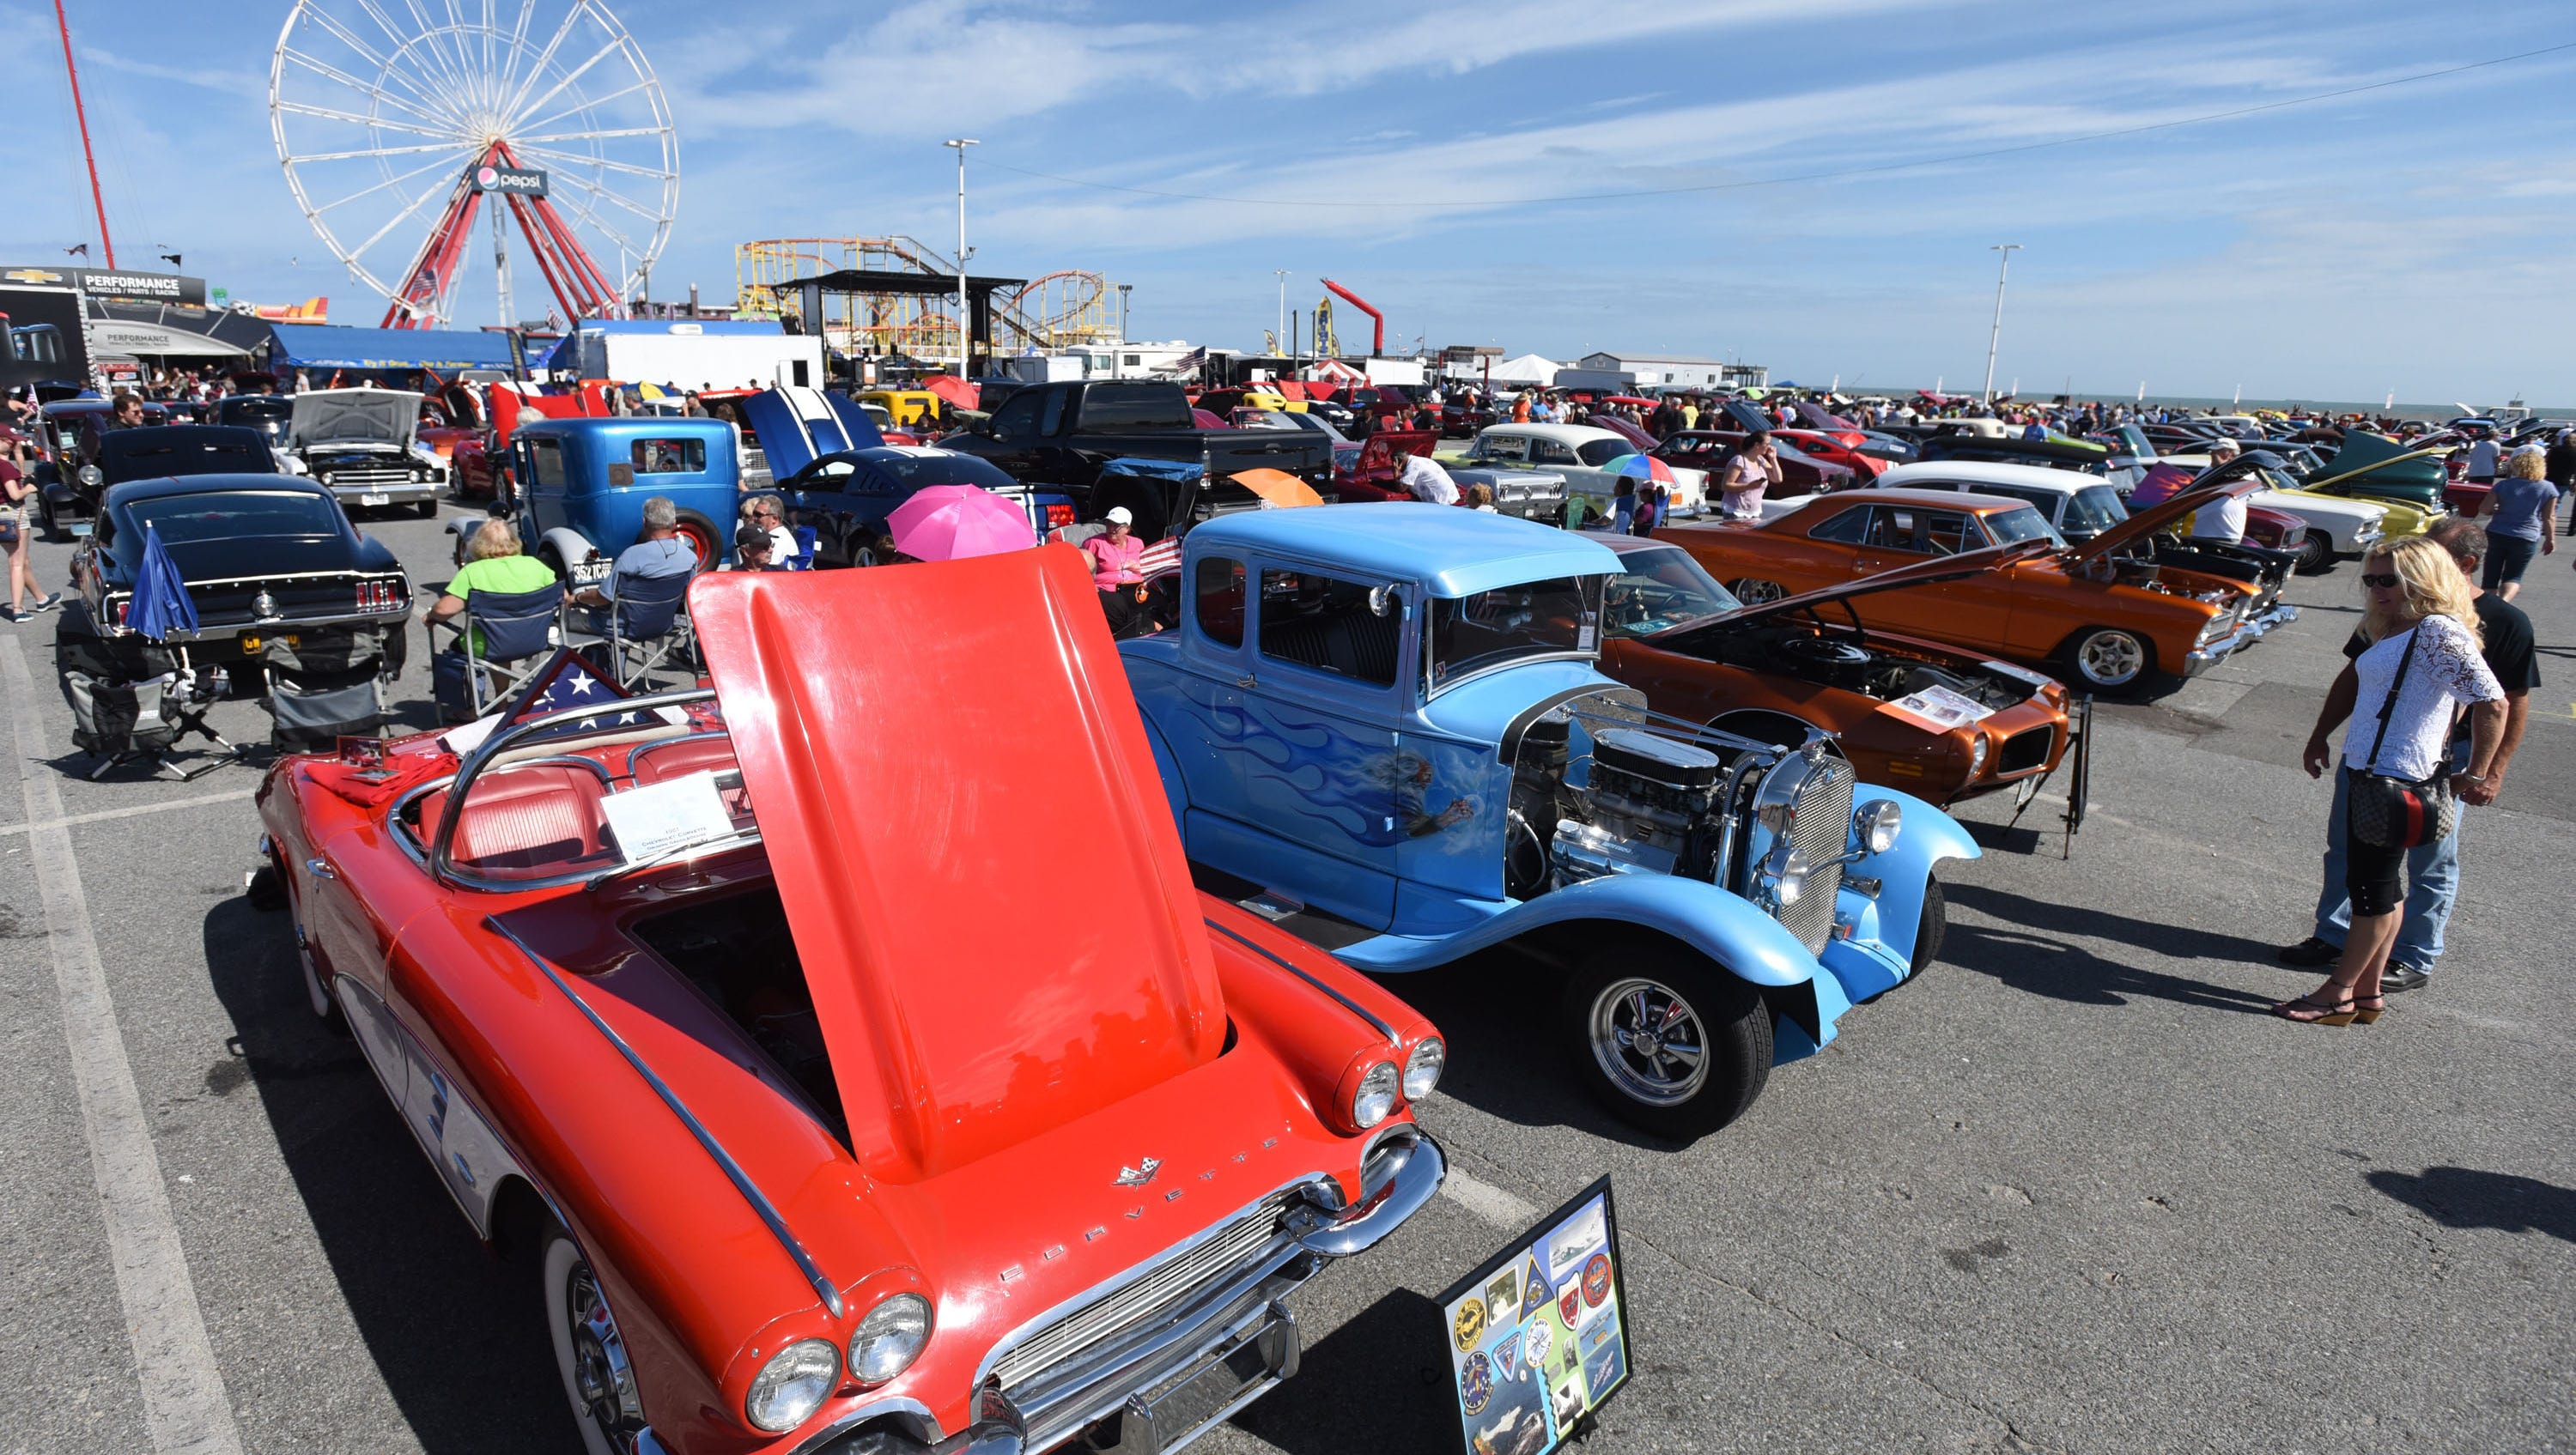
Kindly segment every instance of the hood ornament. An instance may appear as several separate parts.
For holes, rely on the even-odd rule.
[[[268,591],[262,590],[254,598],[251,604],[252,613],[257,620],[266,621],[280,619],[282,613],[276,600]]]
[[[1160,1159],[1145,1156],[1141,1161],[1141,1167],[1122,1166],[1113,1184],[1122,1187],[1141,1187],[1154,1180],[1162,1163]]]

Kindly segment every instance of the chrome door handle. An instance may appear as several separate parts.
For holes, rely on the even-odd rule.
[[[1248,689],[1256,688],[1258,684],[1255,676],[1248,674],[1236,678],[1236,686]]]
[[[319,879],[336,880],[336,873],[327,861],[320,857],[310,857],[306,862],[305,867],[310,874]]]

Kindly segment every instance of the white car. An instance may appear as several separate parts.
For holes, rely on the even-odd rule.
[[[1626,455],[1640,452],[1634,443],[1618,432],[1594,426],[1536,423],[1505,423],[1488,426],[1462,451],[1434,456],[1443,466],[1478,466],[1506,469],[1539,469],[1564,475],[1568,495],[1583,495],[1606,512],[1620,476],[1602,467]],[[1674,466],[1671,507],[1677,513],[1694,513],[1700,509],[1705,495],[1705,472]]]
[[[2084,472],[1996,462],[1945,460],[1902,465],[1883,472],[1868,488],[1942,489],[2025,500],[2070,544],[2082,543],[2128,517],[2119,493],[2107,479]]]
[[[2339,559],[2358,558],[2382,540],[2386,507],[2362,501],[2300,490],[2295,480],[2283,472],[2266,468],[2263,472],[2268,487],[2247,497],[2247,504],[2280,511],[2300,518],[2307,525],[2307,535],[2299,545],[2298,571],[2317,572]],[[2197,473],[2210,467],[2208,455],[2169,455],[2160,460]]]
[[[307,390],[291,396],[291,415],[281,452],[301,467],[288,472],[307,475],[333,492],[345,508],[410,506],[425,518],[437,515],[437,497],[448,482],[448,464],[417,439],[422,395],[410,392],[367,388]]]

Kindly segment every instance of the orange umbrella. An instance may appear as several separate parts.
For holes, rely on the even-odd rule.
[[[1268,468],[1255,468],[1234,474],[1232,478],[1260,498],[1280,508],[1323,504],[1322,497],[1308,484],[1282,471]]]

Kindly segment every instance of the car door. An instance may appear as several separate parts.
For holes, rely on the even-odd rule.
[[[1064,390],[1055,386],[1019,390],[995,412],[987,426],[988,434],[977,451],[1011,476],[1021,479],[1041,478],[1036,474],[1045,458],[1045,443],[1038,425],[1051,400],[1056,417],[1061,418]]]
[[[521,532],[530,543],[542,538],[545,531],[568,525],[569,467],[562,443],[552,437],[522,438],[515,447],[519,458],[518,474],[527,518],[532,528]]]

